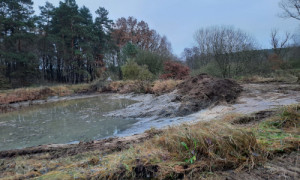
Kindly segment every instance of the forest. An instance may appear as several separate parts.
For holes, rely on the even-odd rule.
[[[150,71],[155,74],[159,72],[161,68],[161,62],[171,57],[170,45],[166,37],[162,37],[154,30],[149,28],[148,24],[143,21],[139,21],[133,17],[121,18],[114,22],[108,17],[108,11],[101,7],[96,11],[97,17],[92,17],[90,10],[86,7],[79,8],[74,0],[68,0],[61,2],[57,8],[48,2],[42,7],[40,7],[41,13],[35,16],[33,9],[33,2],[30,0],[5,0],[1,1],[0,18],[0,69],[0,83],[2,88],[7,87],[15,87],[26,86],[43,81],[66,83],[73,83],[90,82],[98,78],[102,77],[105,72],[110,71],[122,78],[121,67],[127,59],[135,56],[139,56],[138,64],[148,64],[153,63],[149,67]]]
[[[115,79],[131,79],[150,80],[160,78],[174,78],[166,69],[173,68],[164,66],[173,65],[174,71],[189,71],[193,74],[206,73],[216,76],[232,78],[251,75],[264,75],[277,70],[300,67],[298,61],[300,56],[299,45],[292,34],[287,33],[283,37],[277,28],[270,32],[270,41],[272,49],[262,50],[252,37],[243,31],[232,26],[217,26],[199,29],[194,36],[196,46],[184,50],[182,57],[178,57],[172,53],[171,45],[166,36],[162,36],[144,21],[131,17],[122,17],[114,21],[109,18],[109,13],[104,7],[99,7],[94,18],[88,7],[78,7],[75,0],[67,0],[60,2],[58,8],[48,2],[40,8],[40,15],[35,14],[32,0],[2,0],[0,10],[0,85],[1,89],[24,87],[35,84],[56,83],[65,83],[74,84],[93,81],[97,79],[105,79],[109,77]]]

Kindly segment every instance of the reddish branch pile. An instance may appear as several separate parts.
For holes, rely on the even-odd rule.
[[[172,61],[168,61],[164,63],[164,68],[165,74],[162,74],[160,78],[163,79],[171,79],[182,80],[188,77],[189,76],[190,68],[180,63]]]

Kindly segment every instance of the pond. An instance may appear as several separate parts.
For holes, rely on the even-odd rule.
[[[98,96],[82,99],[69,100],[28,107],[20,111],[3,114],[0,115],[0,151],[4,150],[17,149],[41,145],[45,144],[74,143],[80,141],[87,141],[99,139],[115,135],[124,131],[131,127],[138,121],[135,119],[131,119],[111,117],[105,117],[104,114],[111,111],[123,108],[131,104],[135,103],[135,101],[126,99],[111,99],[109,95],[100,95]]]

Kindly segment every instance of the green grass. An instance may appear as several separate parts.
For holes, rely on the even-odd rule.
[[[297,148],[300,142],[300,119],[299,106],[291,106],[283,108],[277,115],[265,121],[260,123],[256,129],[254,129],[255,134],[258,140],[268,151],[273,152],[280,151],[284,151],[291,148]]]

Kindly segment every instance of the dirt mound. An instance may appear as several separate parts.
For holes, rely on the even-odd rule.
[[[239,84],[232,80],[215,78],[206,74],[201,74],[195,77],[191,77],[187,79],[177,86],[179,96],[178,96],[177,100],[181,101],[182,103],[181,107],[179,108],[178,115],[183,116],[200,110],[209,107],[210,105],[218,103],[222,101],[229,103],[234,102],[242,90],[242,88]]]

